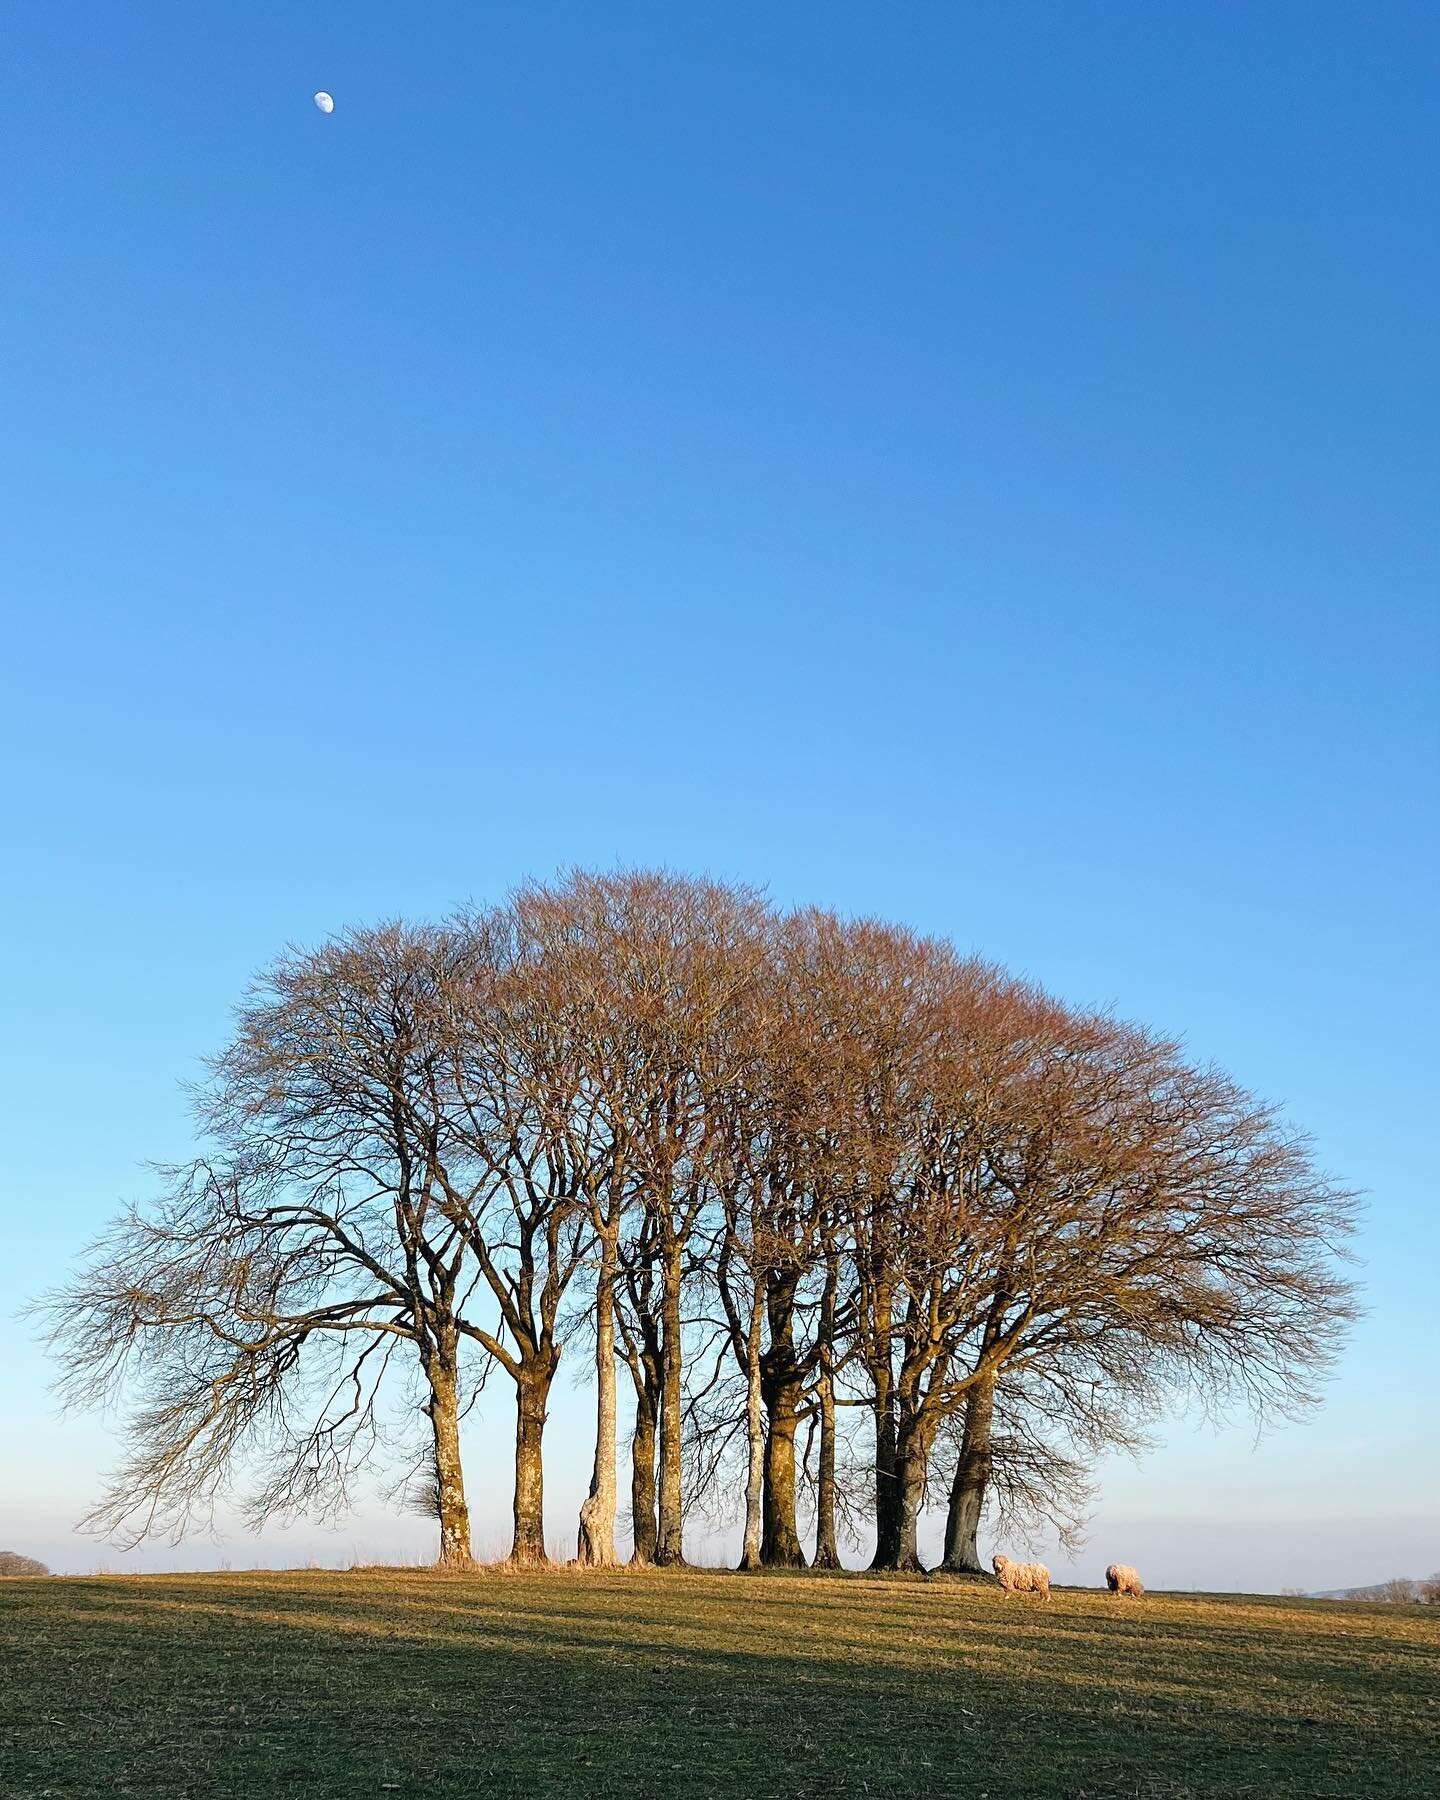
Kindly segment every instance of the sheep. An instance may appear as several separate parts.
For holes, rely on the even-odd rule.
[[[1041,1563],[1017,1563],[1002,1554],[997,1554],[993,1559],[993,1569],[1006,1596],[1014,1592],[1034,1592],[1047,1602],[1050,1598],[1050,1575],[1047,1567]]]
[[[1106,1568],[1105,1577],[1109,1591],[1114,1595],[1140,1597],[1144,1595],[1145,1590],[1136,1570],[1132,1566],[1113,1563]]]

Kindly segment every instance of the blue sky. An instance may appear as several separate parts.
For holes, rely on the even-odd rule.
[[[0,1477],[0,1543],[73,1568],[121,1558],[69,1533],[111,1452],[102,1426],[55,1419],[43,1361],[15,1312],[190,1135],[183,1094],[249,975],[284,944],[385,915],[435,913],[565,863],[666,862],[950,934],[1069,995],[1177,1031],[1314,1131],[1324,1166],[1371,1195],[1361,1247],[1368,1313],[1320,1416],[1266,1440],[1175,1424],[1154,1456],[1108,1469],[1084,1578],[1122,1551],[1158,1585],[1333,1585],[1440,1567],[1440,1454],[1414,1407],[1439,1387],[1433,1151],[1436,837],[1437,137],[1440,19],[1429,4],[828,4],[427,6],[133,3],[83,8],[14,0],[0,80],[0,408],[4,826],[0,1438],[25,1448]],[[190,1562],[423,1551],[424,1528],[370,1510],[343,1534],[187,1546]],[[503,1540],[509,1426],[499,1397],[469,1432],[478,1542]],[[557,1405],[549,1470],[553,1530],[570,1534],[588,1466],[584,1394]]]

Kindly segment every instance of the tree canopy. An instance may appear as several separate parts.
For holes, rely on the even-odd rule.
[[[663,873],[573,874],[434,925],[386,924],[280,957],[252,989],[196,1103],[201,1153],[164,1175],[154,1200],[121,1213],[70,1282],[43,1303],[67,1399],[125,1405],[127,1453],[91,1523],[122,1538],[188,1530],[228,1497],[252,1519],[343,1509],[361,1472],[376,1470],[438,1517],[442,1561],[471,1558],[460,1421],[493,1372],[515,1385],[514,1560],[544,1561],[543,1444],[550,1392],[568,1343],[583,1332],[595,1348],[596,1462],[578,1533],[582,1561],[616,1558],[617,1363],[633,1378],[631,1536],[637,1560],[683,1561],[686,1511],[698,1500],[744,1512],[746,1564],[804,1564],[799,1503],[810,1495],[816,1563],[835,1566],[840,1526],[874,1538],[874,1567],[917,1567],[920,1510],[948,1491],[947,1567],[976,1567],[975,1532],[987,1506],[1076,1529],[1095,1451],[1141,1440],[1160,1405],[1283,1418],[1310,1403],[1355,1311],[1342,1261],[1355,1199],[1317,1170],[1308,1143],[1274,1110],[1161,1034],[1070,1005],[940,940],[815,909],[783,913],[750,889]]]

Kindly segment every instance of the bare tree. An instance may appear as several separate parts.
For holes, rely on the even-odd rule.
[[[734,1018],[763,971],[765,909],[757,897],[742,889],[659,874],[572,878],[592,919],[608,1010],[628,1053],[607,1070],[602,1104],[612,1138],[623,1147],[626,1181],[632,1184],[643,1220],[629,1247],[626,1287],[633,1302],[641,1296],[656,1320],[660,1368],[657,1526],[654,1560],[664,1566],[683,1562],[682,1440],[685,1319],[683,1293],[692,1243],[715,1202],[716,1125],[725,1089],[742,1077],[746,1041]],[[643,1274],[634,1269],[638,1255],[653,1265]],[[648,1402],[640,1381],[639,1405]]]
[[[1352,1224],[1353,1199],[1314,1172],[1305,1143],[1217,1071],[1189,1066],[1170,1043],[1104,1018],[1081,1015],[983,965],[948,960],[943,948],[892,940],[893,966],[915,959],[903,996],[913,1028],[891,1032],[903,1049],[884,1106],[889,1167],[856,1207],[853,1250],[860,1307],[861,1355],[877,1420],[877,1567],[918,1567],[915,1530],[938,1428],[975,1394],[970,1464],[984,1434],[984,1391],[1008,1365],[1021,1375],[1087,1355],[1107,1381],[1159,1380],[1218,1411],[1239,1399],[1263,1416],[1304,1406],[1353,1312],[1351,1291],[1334,1262]]]
[[[657,1263],[648,1214],[642,1214],[639,1231],[620,1250],[620,1278],[615,1291],[615,1316],[620,1352],[633,1384],[635,1407],[631,1441],[631,1488],[632,1562],[641,1568],[655,1563],[658,1537],[656,1460],[662,1385],[661,1325],[658,1301]]]
[[[780,919],[750,890],[660,873],[573,874],[437,928],[384,927],[281,959],[249,999],[198,1109],[212,1149],[169,1177],[157,1202],[122,1215],[76,1280],[47,1304],[65,1392],[77,1402],[133,1394],[129,1457],[94,1519],[119,1534],[184,1529],[245,1473],[250,1517],[338,1509],[376,1452],[412,1451],[395,1398],[418,1384],[430,1427],[422,1458],[447,1564],[470,1558],[459,1419],[480,1378],[499,1367],[515,1385],[514,1562],[544,1562],[544,1424],[567,1333],[579,1317],[593,1327],[597,1422],[592,1477],[579,1520],[578,1560],[603,1567],[616,1558],[618,1357],[635,1390],[631,1501],[635,1562],[681,1563],[686,1500],[710,1499],[744,1454],[745,1564],[804,1566],[797,1490],[814,1487],[816,1566],[838,1567],[838,1530],[852,1501],[837,1460],[842,1408],[863,1408],[873,1424],[874,1567],[918,1568],[917,1524],[943,1444],[951,1494],[944,1566],[974,1570],[987,1499],[1008,1524],[1080,1529],[1089,1460],[1103,1444],[1135,1441],[1162,1402],[1283,1416],[1308,1403],[1354,1309],[1338,1266],[1354,1208],[1272,1110],[1154,1034],[1069,1008],[992,966],[893,926],[806,911]]]
[[[0,1553],[0,1577],[45,1576],[50,1575],[50,1570],[43,1562],[16,1552],[4,1551]]]
[[[1148,1440],[1143,1426],[1159,1393],[1130,1362],[1118,1361],[1107,1368],[1098,1357],[1076,1353],[1068,1359],[1028,1365],[1005,1364],[969,1389],[961,1410],[948,1416],[939,1434],[955,1451],[941,1569],[951,1573],[990,1574],[978,1553],[977,1534],[988,1501],[1000,1535],[1032,1540],[1040,1527],[1048,1525],[1068,1548],[1080,1545],[1092,1492],[1087,1470],[1101,1450],[1139,1450]]]
[[[979,1128],[999,1025],[1013,1002],[1010,988],[990,965],[957,958],[945,945],[874,927],[863,945],[870,1054],[859,1085],[865,1177],[850,1215],[859,1338],[854,1368],[864,1376],[876,1430],[876,1545],[872,1568],[919,1568],[916,1533],[932,1452],[942,1421],[994,1368],[1020,1321],[996,1316],[993,1282],[997,1258],[997,1225],[985,1203]],[[979,1342],[980,1354],[966,1361],[966,1348]]]
[[[624,1224],[634,1210],[635,1192],[628,1176],[626,1138],[612,1099],[623,1087],[635,1048],[633,1024],[618,999],[613,980],[611,895],[606,885],[580,874],[552,884],[529,883],[516,894],[512,909],[525,949],[530,1004],[547,1045],[543,1090],[548,1132],[562,1148],[564,1161],[576,1168],[588,1222],[586,1276],[595,1341],[596,1439],[591,1481],[578,1521],[577,1561],[586,1566],[610,1566],[616,1562],[617,1463],[616,1312],[622,1275],[621,1243]]]
[[[568,1289],[585,1263],[615,1165],[616,1151],[570,1002],[577,997],[565,966],[556,959],[553,913],[537,892],[508,907],[467,917],[455,931],[465,954],[448,987],[454,1053],[448,1071],[449,1154],[437,1160],[436,1177],[498,1317],[492,1328],[467,1317],[461,1326],[512,1379],[516,1392],[512,1564],[531,1567],[545,1563],[543,1441],[549,1398],[563,1350],[562,1311]]]
[[[1216,1071],[1189,1066],[1172,1044],[1106,1019],[1068,1015],[1032,994],[1025,1008],[1024,1058],[987,1114],[985,1150],[989,1203],[1006,1222],[1006,1258],[988,1331],[1024,1313],[990,1379],[967,1396],[966,1430],[952,1494],[947,1566],[979,1567],[973,1535],[988,1483],[986,1391],[1004,1369],[1031,1383],[1043,1375],[1090,1448],[1117,1436],[1116,1407],[1159,1408],[1167,1389],[1218,1413],[1238,1399],[1260,1420],[1306,1407],[1354,1308],[1335,1261],[1352,1227],[1353,1198],[1315,1174],[1306,1146],[1276,1116]],[[985,1356],[991,1340],[983,1333],[975,1354]]]
[[[816,1487],[816,1563],[838,1568],[835,1477],[835,1380],[843,1364],[842,1238],[860,1167],[853,1132],[857,1082],[866,1079],[855,1052],[862,1042],[852,946],[872,928],[849,928],[832,916],[810,909],[778,922],[764,994],[747,1016],[755,1041],[745,1099],[749,1113],[733,1122],[734,1157],[743,1163],[726,1246],[745,1245],[743,1256],[720,1256],[721,1287],[735,1353],[763,1407],[760,1562],[768,1566],[805,1567],[797,1515],[797,1432],[807,1419],[818,1436]],[[744,1268],[750,1307],[727,1295],[726,1270]]]
[[[450,1052],[437,999],[452,949],[444,934],[395,926],[351,934],[312,954],[281,958],[242,1007],[237,1034],[196,1106],[217,1153],[170,1172],[158,1202],[120,1216],[72,1283],[44,1303],[66,1400],[83,1405],[135,1393],[127,1459],[89,1523],[132,1542],[157,1529],[179,1535],[198,1518],[208,1518],[240,1461],[259,1472],[245,1505],[252,1523],[301,1511],[333,1512],[347,1504],[353,1478],[386,1436],[380,1393],[402,1350],[423,1380],[431,1436],[425,1458],[447,1566],[470,1562],[469,1521],[460,1458],[461,1338],[467,1278],[465,1243],[435,1180],[444,1128],[430,1101]]]

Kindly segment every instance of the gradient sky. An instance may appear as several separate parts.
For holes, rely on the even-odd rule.
[[[1329,1587],[1440,1567],[1434,1163],[1436,779],[1440,12],[1421,4],[811,3],[432,5],[10,1],[0,77],[0,590],[5,594],[0,1223],[0,1544],[79,1570],[124,1559],[70,1532],[113,1449],[101,1424],[58,1421],[22,1306],[190,1134],[181,1085],[219,1045],[245,979],[284,944],[390,914],[432,915],[564,863],[665,862],[949,934],[1072,997],[1179,1032],[1314,1133],[1323,1166],[1371,1195],[1361,1246],[1368,1313],[1317,1417],[1263,1439],[1175,1422],[1143,1463],[1109,1465],[1080,1579],[1122,1554],[1159,1586]],[[143,1552],[138,1567],[428,1553],[425,1527],[369,1508],[348,1527]],[[547,1459],[552,1534],[569,1538],[588,1471],[588,1398],[562,1376]],[[510,1418],[499,1393],[468,1428],[477,1547],[504,1545]]]

